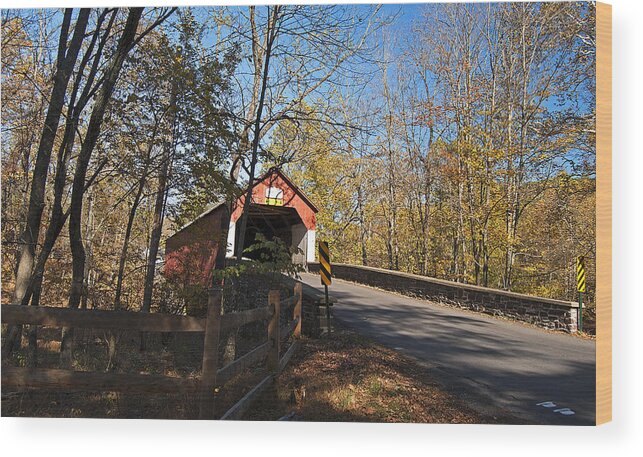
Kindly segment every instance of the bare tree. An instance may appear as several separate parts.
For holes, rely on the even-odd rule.
[[[85,35],[85,31],[89,18],[90,9],[81,9],[78,15],[72,36],[68,43],[73,11],[72,9],[66,9],[61,27],[58,49],[56,68],[53,87],[37,153],[33,175],[26,224],[20,241],[22,245],[19,256],[13,300],[14,303],[20,303],[27,289],[32,273],[36,250],[45,203],[45,189],[53,146],[64,104],[64,99],[68,83],[70,78]],[[20,332],[20,327],[12,327],[9,332],[3,350],[3,356],[7,356],[11,351]]]
[[[72,282],[69,299],[68,306],[72,308],[78,308],[82,296],[85,270],[85,251],[83,245],[81,230],[81,220],[83,199],[86,183],[86,174],[90,159],[98,138],[106,108],[124,62],[135,41],[137,27],[143,11],[143,8],[131,8],[129,12],[125,26],[119,40],[117,49],[109,63],[105,76],[105,80],[98,94],[92,112],[85,137],[77,160],[72,189],[69,222],[69,232],[72,255]],[[72,329],[66,328],[63,332],[63,336],[61,344],[61,362],[65,365],[71,365],[71,346],[73,335]]]
[[[237,184],[241,169],[245,171],[249,183],[244,192],[247,196],[254,185],[256,167],[263,155],[262,139],[281,121],[314,120],[321,122],[328,118],[322,115],[323,106],[312,107],[303,103],[314,95],[320,95],[349,83],[350,79],[358,74],[353,64],[368,62],[372,57],[372,46],[367,40],[380,25],[377,15],[380,7],[359,11],[343,6],[291,6],[283,5],[262,9],[250,6],[246,15],[241,14],[233,32],[250,43],[252,67],[248,73],[241,71],[238,77],[240,87],[246,86],[245,82],[250,82],[247,93],[242,90],[239,102],[238,126],[239,148],[233,159],[231,170],[231,181]],[[247,224],[247,211],[245,207],[239,223],[241,227],[236,253],[237,259],[241,258],[246,234],[243,229]],[[246,197],[244,206],[250,203],[250,199]]]

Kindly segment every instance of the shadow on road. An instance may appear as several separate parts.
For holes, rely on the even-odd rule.
[[[333,313],[339,321],[382,344],[412,357],[422,363],[447,386],[459,395],[508,410],[536,423],[548,424],[589,425],[595,423],[595,354],[594,343],[564,334],[557,334],[482,315],[477,316],[461,310],[448,308],[426,302],[342,282],[335,285],[331,293],[337,300]],[[552,411],[569,407],[575,414],[566,416]],[[556,408],[545,408],[536,404],[549,401],[556,404]]]

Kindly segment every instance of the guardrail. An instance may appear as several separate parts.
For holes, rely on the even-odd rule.
[[[207,311],[207,316],[203,318],[122,311],[109,311],[11,305],[1,305],[2,324],[28,324],[58,327],[70,327],[151,332],[204,332],[204,343],[201,378],[184,378],[150,374],[87,372],[57,369],[14,367],[6,366],[2,369],[2,387],[21,390],[40,389],[73,389],[81,391],[100,391],[158,393],[197,393],[199,397],[199,419],[209,419],[214,417],[215,390],[248,368],[266,361],[267,375],[226,413],[220,419],[239,419],[255,398],[273,382],[290,360],[297,347],[297,340],[301,335],[302,311],[302,283],[295,283],[293,288],[294,296],[280,303],[279,291],[269,291],[267,305],[244,311],[221,315],[222,292],[213,288],[209,293]],[[268,339],[240,357],[224,366],[219,366],[219,337],[222,331],[229,331],[249,323],[268,319]],[[280,327],[279,317],[282,307],[293,306],[292,319],[284,326]],[[281,356],[282,343],[292,337],[293,341],[288,350]]]

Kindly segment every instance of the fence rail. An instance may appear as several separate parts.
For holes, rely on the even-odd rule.
[[[87,372],[58,369],[11,367],[7,366],[2,368],[2,387],[22,390],[41,389],[72,389],[82,391],[98,391],[160,393],[199,393],[199,419],[213,418],[215,388],[220,387],[248,368],[265,362],[268,375],[220,418],[223,419],[238,419],[247,411],[251,403],[273,382],[289,361],[297,346],[296,341],[301,335],[302,303],[302,283],[295,283],[293,296],[282,302],[293,307],[292,318],[283,328],[279,326],[280,308],[279,291],[269,291],[268,306],[261,306],[250,310],[221,315],[221,305],[222,295],[220,290],[210,290],[206,318],[120,311],[89,310],[13,305],[1,305],[1,319],[3,324],[29,324],[56,327],[69,327],[152,332],[204,332],[204,345],[201,377],[197,378],[184,378],[150,374]],[[268,319],[268,339],[242,356],[224,366],[219,366],[219,342],[221,331],[230,331],[247,324]],[[295,339],[284,355],[280,358],[281,343],[291,337]]]
[[[226,420],[241,419],[250,406],[259,396],[265,390],[274,382],[274,375],[268,375],[258,384],[252,389],[238,402],[221,417],[222,420]]]
[[[2,314],[1,318],[2,324],[30,324],[47,326],[104,329],[133,330],[149,332],[203,332],[205,328],[205,319],[201,318],[153,313],[145,313],[126,311],[87,310],[80,309],[34,306],[10,305],[1,305]]]
[[[217,373],[217,385],[222,385],[246,369],[263,361],[270,351],[271,346],[271,342],[267,341],[266,342],[257,347],[243,356],[235,360],[224,367],[219,369]]]
[[[197,391],[199,384],[198,379],[183,378],[149,374],[94,372],[83,372],[60,369],[13,367],[2,367],[2,388],[10,387],[25,390],[39,389],[58,390],[71,389],[81,391],[106,391],[136,393],[188,393]]]
[[[221,318],[221,330],[226,331],[238,328],[243,325],[264,319],[270,317],[271,311],[268,306],[262,306],[254,309],[222,315]]]

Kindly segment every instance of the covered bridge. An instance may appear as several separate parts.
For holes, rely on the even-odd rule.
[[[258,179],[252,190],[252,198],[244,242],[244,249],[254,244],[258,232],[262,234],[268,239],[278,237],[291,247],[301,252],[293,254],[293,262],[304,265],[315,260],[316,216],[318,209],[305,195],[281,170],[273,168]],[[166,242],[164,275],[169,278],[179,279],[184,283],[207,286],[218,251],[222,246],[223,230],[222,224],[226,212],[225,203],[221,202],[210,206],[207,210],[168,238]],[[225,241],[226,257],[233,257],[237,249],[240,238],[240,228],[238,223],[242,214],[245,196],[238,199],[233,206],[227,237]]]

